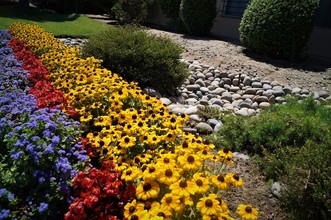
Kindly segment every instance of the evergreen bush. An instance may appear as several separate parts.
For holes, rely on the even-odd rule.
[[[149,8],[152,4],[154,0],[117,0],[117,1],[114,6],[113,5],[112,11],[115,15],[116,18],[121,22],[129,24],[132,23],[136,23],[138,24],[144,21],[148,16],[149,12]]]
[[[217,14],[216,0],[181,0],[180,11],[181,18],[188,32],[193,35],[205,35],[209,34],[214,22],[214,20]]]
[[[250,51],[278,58],[283,58],[291,60],[296,59],[305,46],[312,30],[314,17],[319,4],[319,0],[252,0],[246,9],[240,24],[240,40],[243,46],[244,46]]]
[[[103,60],[103,65],[112,71],[121,74],[127,81],[137,81],[141,87],[150,86],[162,93],[173,93],[176,87],[178,87],[188,75],[188,70],[185,64],[180,61],[180,55],[184,49],[167,38],[150,35],[143,31],[133,27],[121,27],[119,28],[114,28],[92,37],[89,40],[84,46],[82,52],[85,57],[93,56]]]
[[[160,0],[160,3],[162,10],[167,17],[169,18],[168,27],[176,31],[182,32],[186,33],[186,29],[182,20],[180,17],[180,8],[181,0]]]

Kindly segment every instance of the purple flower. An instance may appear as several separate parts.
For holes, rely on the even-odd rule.
[[[31,130],[32,129],[37,127],[37,122],[35,121],[32,121],[28,122],[28,126]]]
[[[23,152],[21,151],[17,152],[16,153],[11,155],[10,158],[15,159],[13,160],[18,160]]]
[[[5,196],[7,193],[8,192],[7,189],[3,188],[0,189],[0,194],[1,196]]]
[[[39,207],[38,208],[39,213],[41,213],[45,212],[48,208],[48,204],[46,203],[42,203],[44,202],[40,203]]]
[[[10,210],[5,209],[1,209],[0,212],[0,219],[5,219],[9,217],[10,211]]]
[[[54,136],[51,141],[52,141],[52,146],[55,146],[60,143],[60,137],[58,136]]]

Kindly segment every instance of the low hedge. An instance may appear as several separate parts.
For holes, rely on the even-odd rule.
[[[141,87],[150,86],[162,93],[173,93],[176,87],[178,87],[188,75],[188,70],[185,64],[180,61],[180,55],[183,51],[183,48],[174,43],[168,38],[154,36],[134,27],[121,27],[112,29],[91,37],[87,43],[83,47],[82,52],[84,57],[92,56],[103,60],[103,66],[110,69],[114,72],[118,73],[128,81],[137,81]]]

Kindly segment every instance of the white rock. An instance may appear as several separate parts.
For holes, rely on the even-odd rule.
[[[163,97],[159,99],[161,100],[161,102],[165,105],[167,106],[171,104],[172,103],[170,99]]]
[[[184,114],[193,115],[191,114],[195,114],[199,111],[198,110],[197,106],[190,106],[192,107],[188,107],[184,112]]]

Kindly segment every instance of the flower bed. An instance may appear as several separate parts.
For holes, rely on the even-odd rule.
[[[60,150],[70,150],[78,133],[82,135],[83,144],[75,148],[76,152],[80,146],[87,152],[89,164],[85,169],[81,167],[72,184],[72,194],[74,198],[64,219],[202,219],[232,219],[227,205],[221,192],[232,186],[239,187],[244,183],[238,174],[225,173],[224,168],[232,163],[232,153],[227,150],[220,150],[216,156],[211,153],[214,146],[199,136],[183,132],[182,127],[188,116],[171,114],[159,99],[144,94],[137,84],[124,81],[120,76],[100,66],[101,61],[91,57],[82,60],[78,49],[65,46],[53,36],[35,25],[16,23],[9,28],[14,38],[10,44],[19,58],[23,60],[23,67],[33,73],[24,79],[25,85],[29,84],[31,92],[38,101],[28,105],[31,109],[35,105],[39,108],[61,106],[62,110],[70,114],[65,115],[57,110],[34,110],[57,114],[64,117],[69,116],[80,121],[80,126],[66,118],[72,127],[61,127],[60,141],[52,136],[40,137],[50,142],[46,146],[53,145],[63,147],[59,149],[54,149],[52,153],[58,155],[57,159],[62,162]],[[236,212],[245,219],[256,218],[257,210],[248,205],[241,205]],[[34,131],[36,128],[27,123],[18,133],[13,132],[12,139],[31,139],[35,136],[24,133],[26,127]],[[24,51],[32,51],[42,62],[35,60],[19,54]],[[11,142],[5,142],[9,152],[15,145]],[[47,130],[47,126],[41,126],[41,130],[36,129],[37,134],[43,134],[42,129]],[[41,155],[48,154],[48,148],[42,148]],[[70,136],[75,136],[69,142],[63,141]],[[32,112],[28,112],[26,117],[34,118]],[[13,114],[10,108],[3,114]],[[40,203],[39,207],[42,211],[46,205]],[[20,77],[25,76],[21,71]],[[39,142],[34,144],[40,147]],[[27,94],[25,89],[22,93]],[[38,71],[33,72],[38,67]],[[35,170],[32,165],[31,170]]]
[[[6,45],[11,37],[6,31],[1,31],[0,36],[1,40],[0,49],[0,80],[1,84],[0,91],[0,114],[1,118],[0,125],[0,151],[1,155],[0,166],[0,179],[1,183],[0,196],[1,207],[0,214],[0,219],[13,218],[45,218],[45,216],[52,216],[61,218],[68,205],[72,201],[70,189],[71,181],[79,170],[84,168],[83,163],[86,159],[86,153],[81,148],[81,143],[79,139],[81,135],[79,123],[70,119],[53,104],[53,109],[45,108],[41,105],[43,96],[35,96],[36,88],[30,89],[31,79],[36,79],[27,70],[28,62],[21,63],[17,61],[11,48]],[[30,64],[40,64],[30,66],[29,69],[42,69],[41,63],[27,51],[21,50],[20,55],[24,58],[28,58]]]

